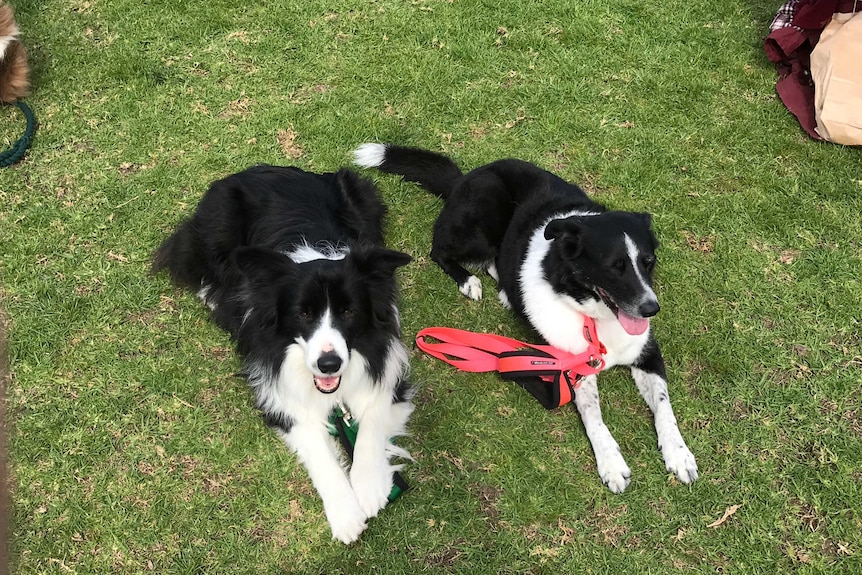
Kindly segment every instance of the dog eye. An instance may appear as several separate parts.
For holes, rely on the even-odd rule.
[[[343,318],[348,319],[352,317],[353,317],[354,313],[353,309],[348,308],[347,308],[340,310],[339,315]]]
[[[297,314],[298,317],[302,320],[306,321],[310,319],[312,314],[307,310],[300,310]]]
[[[643,258],[642,262],[645,268],[650,271],[653,269],[656,263],[656,258],[653,256],[647,256]]]

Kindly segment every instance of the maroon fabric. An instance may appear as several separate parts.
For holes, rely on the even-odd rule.
[[[788,110],[796,116],[805,132],[817,140],[824,140],[815,130],[816,124],[814,106],[814,87],[810,73],[810,53],[819,40],[822,31],[836,12],[844,13],[853,12],[854,0],[789,0],[779,10],[770,27],[771,31],[764,43],[764,49],[769,60],[775,63],[779,78],[776,84],[776,91]],[[858,7],[862,7],[861,0]]]

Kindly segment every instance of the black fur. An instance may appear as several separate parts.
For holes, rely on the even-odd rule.
[[[336,310],[335,325],[343,333],[350,349],[357,349],[368,361],[369,374],[376,380],[382,375],[390,338],[399,336],[399,324],[395,308],[397,289],[393,271],[411,260],[409,255],[383,248],[382,226],[386,210],[372,182],[345,168],[337,173],[313,174],[294,167],[256,166],[213,183],[196,210],[154,253],[153,271],[167,269],[175,282],[194,291],[210,286],[204,300],[213,308],[212,316],[218,325],[230,332],[241,355],[245,356],[245,374],[250,376],[267,423],[288,431],[292,422],[282,414],[267,412],[260,400],[267,392],[258,386],[271,385],[284,359],[285,350],[299,336],[307,334],[326,306]],[[320,259],[297,264],[284,254],[306,244],[312,247],[347,247],[351,251],[343,260]]]
[[[257,166],[213,183],[191,218],[181,224],[154,254],[153,270],[166,269],[177,283],[191,289],[210,307],[214,320],[231,334],[244,361],[243,374],[247,377],[264,420],[303,463],[322,500],[333,537],[347,544],[356,540],[388,500],[398,465],[390,464],[390,457],[410,457],[391,440],[404,433],[413,408],[411,387],[406,379],[408,353],[400,337],[395,270],[409,262],[411,256],[383,247],[383,221],[386,210],[373,184],[350,170],[315,175],[296,168]],[[346,409],[360,428],[349,468],[328,431],[328,420],[336,407]]]
[[[685,484],[697,479],[697,464],[682,439],[669,403],[665,368],[659,347],[652,335],[649,319],[660,311],[652,283],[658,243],[652,231],[650,214],[608,210],[588,197],[580,187],[530,163],[515,159],[498,160],[463,174],[453,161],[430,151],[380,144],[364,144],[355,151],[356,164],[399,174],[444,199],[443,209],[435,222],[431,258],[458,284],[460,292],[472,299],[482,298],[482,283],[463,266],[473,265],[496,277],[501,302],[527,321],[548,344],[576,354],[587,348],[583,327],[587,317],[594,318],[598,337],[605,346],[605,368],[620,364],[629,367],[639,390],[654,413],[659,443],[666,465]],[[629,483],[630,471],[602,420],[595,376],[585,377],[574,398],[596,455],[599,475],[613,492],[622,492]]]
[[[378,169],[400,175],[419,184],[446,201],[435,223],[431,258],[461,287],[472,275],[463,264],[487,265],[494,263],[499,274],[498,286],[507,296],[513,310],[523,316],[519,272],[532,232],[543,227],[552,215],[577,211],[591,213],[590,217],[576,216],[551,221],[545,230],[545,238],[553,240],[546,264],[547,278],[557,293],[566,294],[582,302],[601,299],[600,287],[614,304],[633,317],[647,318],[655,315],[659,308],[654,298],[648,302],[638,301],[641,294],[634,286],[635,272],[626,257],[623,233],[628,234],[645,255],[639,271],[651,282],[658,243],[651,229],[650,214],[610,211],[588,197],[580,187],[528,162],[515,159],[499,160],[475,169],[465,175],[450,158],[425,150],[387,145]]]

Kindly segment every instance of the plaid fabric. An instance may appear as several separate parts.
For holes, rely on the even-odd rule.
[[[801,31],[802,29],[792,24],[793,17],[795,16],[798,6],[802,0],[788,0],[778,11],[770,26],[770,31],[774,31],[791,26],[796,29]]]

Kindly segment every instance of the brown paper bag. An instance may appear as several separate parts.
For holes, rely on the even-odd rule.
[[[832,20],[822,32],[820,39],[811,54],[810,68],[815,87],[815,107],[816,131],[826,140],[843,145],[862,145],[862,12],[854,14],[835,14]]]

